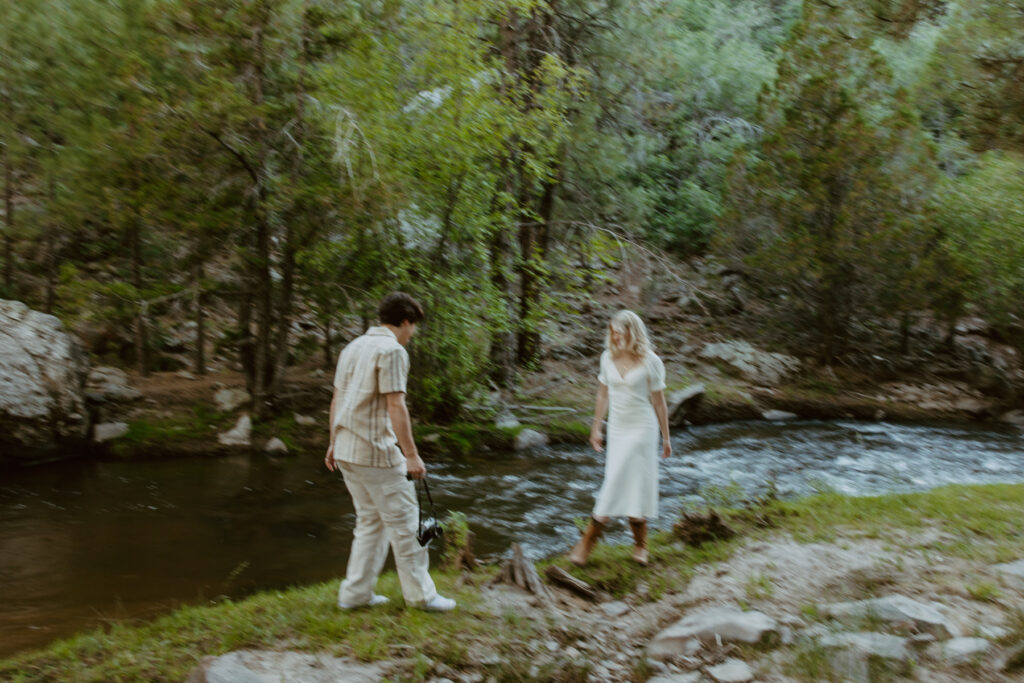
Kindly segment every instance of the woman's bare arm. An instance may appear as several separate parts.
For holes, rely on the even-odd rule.
[[[672,449],[668,421],[666,397],[663,390],[651,392],[651,401],[658,419],[662,440],[662,458],[668,458],[672,453]]]

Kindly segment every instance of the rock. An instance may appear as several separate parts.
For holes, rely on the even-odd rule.
[[[937,659],[941,659],[950,664],[961,664],[974,662],[991,649],[991,643],[984,638],[968,637],[964,637],[933,644],[929,649],[929,653]]]
[[[696,639],[705,644],[732,642],[759,643],[777,638],[777,630],[775,621],[763,613],[755,611],[745,612],[733,607],[715,607],[710,609],[690,614],[657,634],[647,647],[649,656],[662,659],[686,653],[693,647],[691,641]]]
[[[93,441],[96,443],[102,443],[119,438],[128,433],[129,425],[124,422],[113,422],[111,423],[103,423],[94,425],[93,432]]]
[[[905,639],[882,633],[861,632],[857,633],[840,633],[822,638],[817,642],[821,647],[831,650],[830,661],[835,672],[844,678],[856,683],[870,683],[877,680],[879,663],[891,672],[900,672],[909,665],[911,654],[906,645]]]
[[[515,450],[526,450],[532,448],[546,446],[549,441],[547,435],[532,429],[523,429],[515,436],[514,445]]]
[[[770,421],[783,421],[796,419],[798,417],[795,413],[779,410],[767,410],[762,413],[763,419]]]
[[[231,388],[224,388],[217,391],[214,396],[214,401],[221,412],[231,412],[238,408],[251,402],[251,395],[246,391],[241,389]]]
[[[600,606],[601,610],[610,618],[618,618],[629,612],[630,608],[625,602],[619,601],[611,601],[613,602],[602,603]]]
[[[661,674],[651,678],[647,679],[647,683],[697,683],[702,680],[703,676],[701,672],[696,671],[681,673],[671,673]]]
[[[998,573],[1008,578],[1016,580],[1024,579],[1024,559],[1013,562],[995,565],[992,568]]]
[[[264,448],[264,451],[269,454],[276,455],[288,454],[288,447],[280,438],[274,437],[268,441]]]
[[[188,380],[196,380],[196,376],[192,373],[186,370],[180,370],[174,373],[177,377]]]
[[[362,663],[352,660],[325,655],[288,651],[239,650],[217,657],[206,657],[188,678],[186,683],[281,683],[285,681],[301,681],[305,683],[334,683],[338,681],[349,683],[372,683],[385,678],[388,672],[384,665],[377,663]]]
[[[251,431],[252,427],[251,420],[248,414],[243,414],[238,420],[232,429],[219,435],[218,438],[219,443],[226,446],[242,446],[247,447],[251,445]]]
[[[21,302],[0,300],[0,464],[17,461],[27,462],[39,455],[46,457],[60,446],[85,442],[90,428],[86,406],[84,385],[88,369],[87,359],[76,339],[67,332],[58,318],[32,310]]]
[[[982,625],[978,627],[978,634],[983,638],[990,640],[1001,640],[1009,636],[1011,632],[1007,629],[999,626],[989,625]]]
[[[852,617],[861,618],[869,616],[889,622],[911,622],[919,632],[931,633],[942,641],[959,635],[956,627],[944,617],[934,605],[921,603],[901,595],[893,594],[884,597],[854,602],[838,603],[821,606],[821,610],[824,615],[839,619]]]
[[[86,391],[92,396],[103,400],[117,403],[135,401],[142,396],[141,392],[129,386],[128,374],[121,369],[107,366],[98,366],[90,370],[86,382]]]
[[[515,415],[508,411],[503,411],[497,415],[494,422],[495,427],[499,429],[513,429],[520,426],[520,422]]]
[[[299,414],[295,413],[293,416],[296,423],[301,426],[315,426],[317,422],[316,418],[309,416]]]
[[[974,417],[980,417],[985,415],[990,411],[990,406],[988,402],[983,400],[971,397],[964,397],[957,400],[954,404],[956,410],[968,413]]]
[[[672,426],[682,426],[686,417],[694,412],[702,401],[706,390],[705,384],[697,383],[672,393],[667,397],[669,421]]]
[[[783,354],[762,351],[743,341],[730,341],[732,342],[712,343],[706,345],[699,354],[702,359],[724,362],[740,373],[743,377],[752,382],[765,385],[776,385],[800,368],[800,361],[795,357]]]
[[[1019,409],[1006,412],[999,417],[999,421],[1009,424],[1015,425],[1020,427],[1024,427],[1024,410]]]
[[[736,659],[729,659],[721,664],[707,668],[706,672],[712,679],[718,683],[746,683],[753,680],[753,673],[748,664],[742,660]]]

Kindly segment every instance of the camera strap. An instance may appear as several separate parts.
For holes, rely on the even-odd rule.
[[[434,511],[434,504],[429,489],[425,475],[421,480],[430,505],[430,516],[436,518],[436,515]],[[419,515],[419,521],[422,522],[423,517],[422,502],[420,496],[419,487],[416,487],[418,511]]]

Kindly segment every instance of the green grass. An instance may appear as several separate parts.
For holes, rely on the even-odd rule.
[[[467,663],[467,642],[489,638],[496,633],[523,641],[535,627],[524,621],[515,625],[480,608],[473,586],[457,586],[454,574],[434,574],[440,591],[459,600],[459,609],[449,614],[434,614],[404,607],[395,574],[383,574],[377,591],[392,598],[391,603],[379,608],[342,612],[335,607],[337,580],[308,587],[263,593],[240,601],[185,608],[146,624],[123,622],[57,643],[45,649],[0,661],[0,681],[72,680],[77,681],[183,681],[201,658],[241,648],[279,648],[286,642],[290,648],[374,660],[404,656],[393,645],[411,646],[416,652],[456,668]]]
[[[127,433],[122,437],[110,443],[110,453],[118,457],[128,458],[138,453],[145,452],[151,447],[167,448],[168,444],[185,439],[207,439],[218,430],[222,431],[232,427],[237,418],[220,414],[210,404],[196,403],[190,413],[182,413],[161,419],[140,419],[129,422]]]
[[[849,497],[830,492],[792,501],[769,501],[756,511],[760,517],[769,517],[774,528],[791,532],[800,541],[832,541],[841,532],[857,531],[862,535],[881,538],[898,547],[916,547],[916,532],[937,527],[944,534],[943,540],[933,542],[927,547],[942,553],[988,563],[1004,562],[1019,558],[1024,552],[1024,534],[1021,530],[1020,520],[1024,514],[1024,484],[997,484],[993,485],[949,485],[926,492],[867,497]],[[748,535],[754,531],[751,511],[733,511],[728,518]]]

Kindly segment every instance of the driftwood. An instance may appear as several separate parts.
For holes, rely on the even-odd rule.
[[[553,583],[568,589],[589,600],[597,600],[597,590],[589,584],[571,575],[563,569],[554,565],[549,565],[545,572],[546,577]]]
[[[551,604],[553,600],[550,592],[539,576],[533,563],[526,558],[519,543],[513,543],[511,547],[513,552],[513,557],[505,560],[502,564],[501,569],[492,583],[509,583],[514,584],[535,595],[545,604]]]

